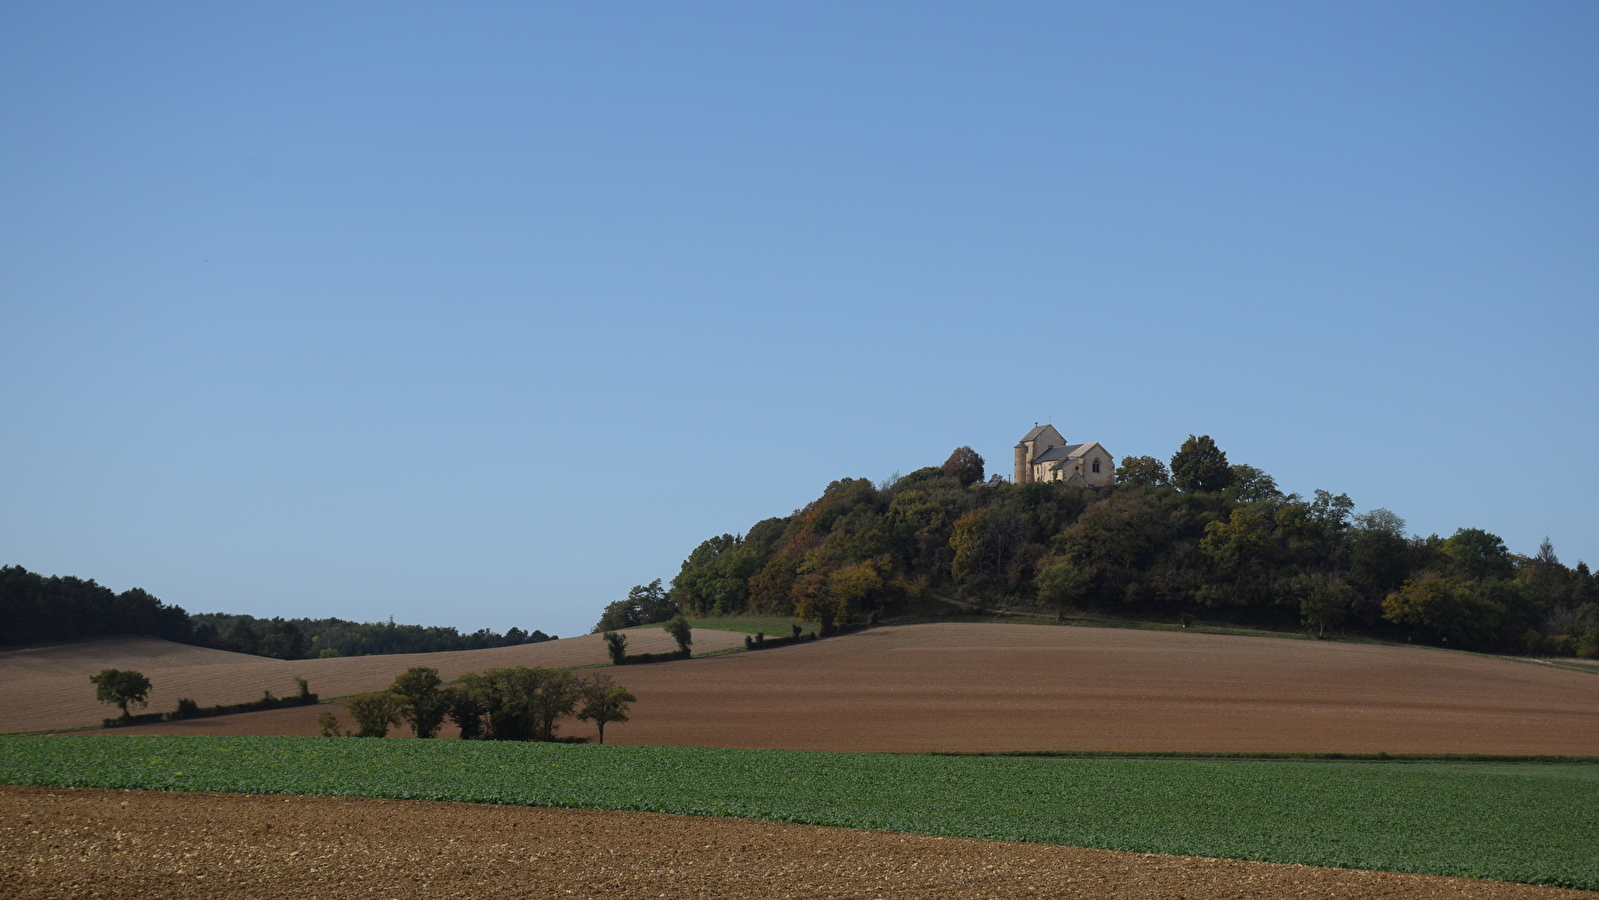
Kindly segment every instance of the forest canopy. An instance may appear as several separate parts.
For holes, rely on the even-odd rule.
[[[705,540],[686,558],[667,595],[672,605],[693,616],[751,613],[795,616],[815,621],[825,630],[854,617],[907,608],[938,592],[983,605],[1056,611],[1091,610],[1131,617],[1177,617],[1187,613],[1269,627],[1303,627],[1321,635],[1336,628],[1384,638],[1505,652],[1599,657],[1599,584],[1584,562],[1566,567],[1546,540],[1534,557],[1512,554],[1498,535],[1463,527],[1450,536],[1407,536],[1403,518],[1383,508],[1357,514],[1349,496],[1318,490],[1308,497],[1281,491],[1272,476],[1252,466],[1232,464],[1210,436],[1190,436],[1167,463],[1150,456],[1123,458],[1114,487],[982,481],[981,458],[962,447],[943,466],[923,468],[879,485],[865,479],[834,480],[814,502],[789,516],[761,520],[742,535],[722,534]]]
[[[0,640],[10,647],[123,635],[144,635],[201,646],[284,659],[474,649],[533,643],[555,638],[537,630],[529,633],[514,627],[502,635],[485,628],[465,635],[450,627],[351,622],[335,618],[260,619],[246,615],[216,614],[188,614],[181,606],[170,606],[142,589],[134,588],[118,594],[94,581],[68,576],[43,576],[17,566],[0,567]]]

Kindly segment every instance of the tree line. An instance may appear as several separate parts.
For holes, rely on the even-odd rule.
[[[445,684],[434,667],[414,667],[397,677],[388,690],[358,695],[346,703],[358,730],[343,730],[333,712],[325,712],[319,719],[322,737],[386,737],[389,728],[408,723],[417,738],[432,738],[438,734],[446,717],[459,728],[462,740],[558,741],[583,742],[587,739],[560,736],[558,721],[568,716],[597,726],[598,743],[604,743],[605,725],[628,721],[629,706],[638,699],[603,671],[580,676],[564,669],[517,666],[465,673],[453,683]]]
[[[11,647],[124,635],[151,636],[188,644],[283,659],[483,649],[554,640],[557,636],[513,627],[502,634],[486,629],[464,634],[454,628],[387,623],[360,623],[334,618],[262,619],[247,615],[187,613],[181,606],[168,605],[139,587],[116,593],[92,580],[68,576],[46,577],[19,566],[0,567],[0,642]]]
[[[1302,627],[1321,635],[1336,628],[1383,638],[1502,652],[1599,657],[1599,581],[1585,564],[1563,565],[1547,538],[1533,557],[1511,553],[1500,537],[1478,528],[1461,528],[1448,537],[1407,535],[1403,518],[1383,508],[1357,514],[1349,496],[1318,490],[1309,497],[1281,491],[1272,477],[1254,466],[1233,464],[1209,436],[1190,436],[1168,461],[1148,456],[1122,458],[1115,486],[1100,488],[1059,483],[984,484],[982,458],[964,446],[944,463],[876,484],[866,479],[836,480],[814,501],[792,515],[761,520],[742,535],[723,534],[703,541],[686,559],[668,591],[655,582],[607,608],[601,626],[640,619],[753,613],[795,616],[816,622],[823,634],[854,617],[916,606],[937,591],[985,605],[1175,618],[1196,615],[1275,628]]]

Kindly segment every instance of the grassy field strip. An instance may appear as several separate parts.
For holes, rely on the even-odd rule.
[[[1599,889],[1599,766],[1574,764],[1408,763],[931,756],[443,741],[213,737],[0,737],[0,784],[383,797],[748,817],[792,822],[1138,851],[1423,873]]]

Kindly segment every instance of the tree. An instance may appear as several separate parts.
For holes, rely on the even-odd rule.
[[[678,613],[677,604],[663,588],[661,580],[657,579],[646,585],[636,585],[630,589],[626,599],[615,601],[609,604],[591,633],[598,633],[666,621]],[[702,543],[701,550],[716,539]],[[731,536],[723,535],[729,540],[734,540]],[[686,561],[685,568],[690,564]]]
[[[142,708],[148,706],[148,695],[151,689],[151,681],[141,673],[131,670],[108,669],[103,670],[97,675],[89,676],[89,680],[96,686],[96,699],[102,703],[120,706],[123,720],[131,718],[129,704],[136,703]]]
[[[571,714],[577,698],[577,683],[572,673],[567,670],[518,666],[485,670],[480,683],[484,704],[489,721],[489,738],[496,740],[529,740],[548,741],[554,739],[556,721],[563,716]]]
[[[1122,483],[1158,487],[1169,486],[1171,482],[1170,474],[1165,463],[1157,458],[1149,456],[1125,456],[1116,471],[1117,482]]]
[[[1209,492],[1220,491],[1232,484],[1235,474],[1228,464],[1226,454],[1219,449],[1211,437],[1206,435],[1196,437],[1191,434],[1172,458],[1170,467],[1173,481],[1178,489],[1185,492]]]
[[[1344,621],[1352,604],[1358,595],[1354,589],[1337,576],[1325,574],[1313,574],[1304,579],[1308,592],[1301,601],[1300,608],[1302,620],[1306,628],[1316,632],[1318,639],[1324,637],[1327,628],[1335,627]]]
[[[1087,594],[1092,584],[1092,572],[1075,565],[1065,557],[1058,557],[1041,566],[1034,581],[1039,600],[1058,609],[1060,620],[1064,621],[1067,609],[1080,603]]]
[[[384,738],[389,727],[401,724],[400,710],[401,700],[388,692],[373,692],[352,697],[347,703],[347,708],[359,727],[356,737]]]
[[[1232,474],[1231,494],[1238,502],[1249,503],[1283,498],[1283,494],[1278,488],[1273,477],[1258,468],[1244,464],[1237,464],[1230,467]]]
[[[577,714],[579,720],[594,723],[598,730],[598,743],[603,745],[605,724],[628,721],[629,704],[638,699],[623,687],[614,683],[607,673],[598,672],[585,679],[580,680],[578,691],[583,705]]]
[[[320,727],[320,737],[338,737],[349,736],[348,732],[341,731],[338,720],[334,713],[330,711],[321,713],[317,721]]]
[[[692,632],[689,620],[679,615],[666,623],[663,629],[677,641],[678,653],[685,658],[691,656]]]
[[[555,722],[562,717],[572,714],[579,695],[578,679],[569,671],[564,669],[545,669],[536,667],[532,671],[538,674],[536,684],[529,694],[529,706],[535,729],[535,740],[552,742],[555,738]]]
[[[956,449],[940,468],[943,473],[957,479],[963,487],[984,480],[984,459],[967,445]]]
[[[459,727],[461,740],[474,740],[482,737],[482,719],[486,710],[483,694],[483,679],[475,672],[468,672],[460,678],[458,682],[444,690],[449,718]]]
[[[613,665],[624,665],[626,660],[626,648],[628,641],[627,636],[614,631],[605,631],[602,636]]]
[[[1469,579],[1508,578],[1513,575],[1514,565],[1502,538],[1480,529],[1462,528],[1442,543],[1442,549],[1454,561],[1456,569]]]
[[[441,680],[436,669],[428,667],[413,667],[395,679],[388,690],[400,700],[400,714],[411,726],[417,738],[430,738],[436,735],[448,711],[448,699],[440,690]]]

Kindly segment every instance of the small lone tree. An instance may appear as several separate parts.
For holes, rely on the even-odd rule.
[[[400,715],[410,724],[417,738],[431,738],[436,735],[447,713],[447,699],[440,690],[441,680],[436,669],[428,667],[413,667],[395,679],[389,690],[400,702]]]
[[[623,687],[614,683],[609,675],[604,673],[596,673],[588,678],[580,680],[579,692],[583,705],[577,714],[579,720],[594,723],[598,730],[598,744],[604,744],[604,730],[607,723],[628,721],[627,713],[630,703],[638,699]]]
[[[686,659],[691,655],[692,634],[691,627],[687,619],[682,616],[677,616],[665,624],[664,630],[673,637],[678,646],[678,654]]]
[[[603,637],[612,663],[619,666],[625,664],[626,658],[626,648],[628,640],[626,635],[613,631],[605,631]]]
[[[347,708],[361,730],[354,736],[380,738],[386,737],[388,727],[401,725],[400,708],[400,699],[387,692],[375,692],[355,696],[348,701]]]
[[[141,673],[131,670],[104,669],[96,675],[89,676],[89,680],[96,686],[96,697],[99,702],[120,706],[124,721],[132,717],[128,705],[135,703],[142,708],[148,706],[148,695],[151,689],[151,681]]]

